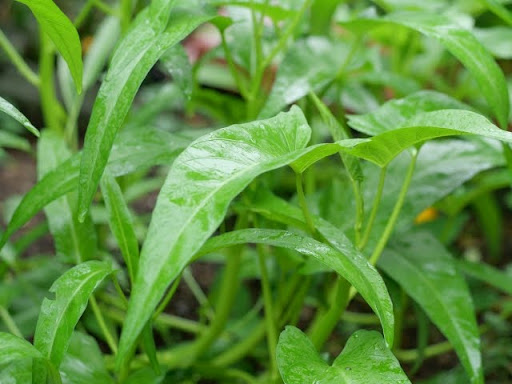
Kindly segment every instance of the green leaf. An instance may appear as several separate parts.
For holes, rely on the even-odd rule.
[[[0,367],[2,366],[20,359],[29,358],[43,358],[42,354],[31,344],[27,341],[21,338],[11,334],[7,333],[0,332]]]
[[[94,338],[86,334],[79,332],[74,332],[70,339],[69,345],[63,359],[60,369],[63,384],[113,384],[114,380],[109,375],[104,362],[104,358],[98,345]]]
[[[0,111],[5,113],[12,117],[24,126],[28,130],[32,133],[37,137],[41,136],[40,135],[39,131],[35,128],[27,118],[16,108],[6,100],[0,96]]]
[[[84,223],[79,223],[76,216],[76,193],[72,193],[61,197],[49,204],[45,208],[45,212],[48,222],[49,228],[54,240],[57,253],[63,260],[77,264],[81,262],[94,258],[97,250],[96,235],[95,228],[89,215]],[[38,180],[42,179],[70,157],[71,153],[68,149],[62,137],[53,131],[45,130],[38,144],[38,160],[37,164]]]
[[[478,82],[480,89],[488,104],[493,111],[501,127],[506,127],[509,115],[508,91],[503,73],[487,50],[470,32],[455,25],[448,19],[437,13],[405,11],[392,13],[380,18],[359,19],[342,24],[346,27],[365,32],[369,29],[381,25],[400,25],[417,31],[429,37],[435,38],[459,60],[472,74]]]
[[[205,254],[226,247],[249,243],[263,244],[290,249],[311,257],[335,271],[353,285],[367,302],[380,319],[388,344],[392,345],[394,328],[393,307],[384,282],[378,272],[368,262],[364,256],[360,254],[342,232],[321,219],[317,219],[315,223],[322,234],[330,240],[332,247],[317,241],[309,237],[284,230],[260,229],[247,229],[234,231],[212,238],[205,243],[198,254]],[[291,206],[284,209],[294,212],[289,216],[296,218],[296,207]],[[282,207],[287,203],[283,202]]]
[[[56,366],[59,366],[67,349],[72,334],[75,327],[86,308],[90,296],[97,287],[113,270],[108,264],[97,261],[89,261],[73,267],[56,280],[50,289],[55,295],[55,300],[44,298],[34,337],[34,344],[37,349]]]
[[[480,263],[465,261],[458,261],[457,264],[458,269],[469,276],[482,281],[499,290],[507,294],[512,296],[512,286],[510,283],[511,278],[510,275],[485,263]]]
[[[388,275],[400,284],[407,294],[411,296],[422,308],[432,321],[452,344],[464,367],[472,383],[483,383],[482,363],[481,358],[479,332],[476,321],[471,296],[463,278],[456,269],[454,260],[444,247],[430,233],[410,232],[400,236],[400,240],[395,240],[389,249],[384,252],[378,264]]]
[[[139,260],[139,246],[133,225],[133,221],[127,205],[120,187],[114,177],[107,170],[102,177],[101,186],[102,193],[109,216],[109,225],[118,243],[124,260],[127,266],[130,278],[133,284],[137,272],[137,268]]]
[[[492,27],[483,29],[475,28],[473,31],[475,35],[482,45],[483,45],[492,53],[494,57],[507,60],[512,59],[512,51],[507,43],[512,40],[512,27],[495,26],[497,27]]]
[[[77,31],[73,24],[52,0],[16,0],[29,7],[36,18],[42,30],[45,32],[55,45],[57,49],[67,63],[75,84],[78,93],[82,93],[82,72],[83,74],[82,53],[80,39]]]
[[[419,113],[436,111],[444,109],[471,109],[467,105],[458,101],[447,95],[433,91],[427,90],[423,90],[407,96],[401,99],[392,100],[385,103],[377,109],[369,113],[361,115],[348,115],[348,123],[353,129],[371,136],[374,136],[385,132],[403,127],[405,123]]]
[[[160,59],[160,62],[163,68],[172,76],[173,82],[175,82],[183,92],[185,96],[189,99],[191,98],[193,89],[193,78],[192,67],[187,53],[181,44],[176,44],[167,50]]]
[[[476,135],[499,140],[508,143],[512,143],[512,133],[501,130],[484,117],[474,112],[459,110],[442,110],[432,112],[420,113],[402,125],[406,128],[401,128],[385,132],[373,137],[369,141],[363,142],[346,150],[346,152],[370,161],[382,167],[386,165],[400,153],[407,148],[431,139],[457,135]],[[338,144],[345,145],[344,141]]]
[[[310,138],[311,131],[300,109],[294,106],[290,112],[280,114],[273,118],[224,128],[202,137],[195,141],[176,159],[160,192],[145,242],[142,249],[139,270],[130,300],[120,343],[117,363],[120,367],[130,354],[141,331],[168,287],[221,222],[231,201],[258,175],[291,163],[302,154]]]
[[[133,23],[132,27],[119,44],[114,52],[110,67],[96,99],[85,138],[79,181],[79,219],[84,217],[92,200],[107,162],[117,131],[123,123],[138,89],[149,71],[166,51],[185,37],[199,25],[212,17],[188,12],[180,12],[174,10],[169,21],[169,14],[175,0],[160,0],[151,2],[149,7],[142,11]]]
[[[335,43],[328,39],[320,37],[314,36],[296,42],[289,50],[279,67],[278,73],[270,94],[260,114],[262,118],[269,117],[274,115],[288,105],[298,100],[312,91],[317,91],[326,85],[334,79],[342,65],[344,60],[348,53],[348,49],[346,45],[339,43]]]
[[[381,335],[377,332],[361,330],[354,333],[347,342],[342,352],[335,360],[331,366],[321,359],[310,340],[298,329],[288,325],[280,336],[277,348],[277,362],[282,377],[285,384],[302,384],[306,383],[339,384],[343,383],[347,384],[356,383],[374,384],[391,383],[404,384],[410,382],[390,350],[386,347]]]
[[[128,130],[121,133],[116,140],[108,166],[108,171],[114,176],[120,176],[161,164],[169,164],[188,144],[190,140],[162,131],[154,129],[145,129],[141,130]],[[0,250],[9,237],[31,219],[38,212],[48,204],[69,192],[76,190],[79,175],[81,154],[75,154],[41,179],[24,197],[16,209],[0,242]]]
[[[0,148],[9,148],[16,149],[29,152],[31,148],[29,141],[24,138],[17,136],[10,132],[2,130],[0,133]]]
[[[9,363],[6,367],[0,367],[0,382],[7,384],[33,384],[32,375],[32,359],[23,359],[13,362]]]

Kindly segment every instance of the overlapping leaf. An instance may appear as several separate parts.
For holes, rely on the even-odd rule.
[[[9,115],[15,119],[23,125],[23,126],[37,137],[39,137],[39,132],[25,116],[15,107],[6,100],[0,96],[0,111],[5,113]]]
[[[44,299],[38,320],[34,337],[34,344],[37,349],[56,366],[60,365],[74,329],[86,307],[90,296],[99,284],[112,272],[112,268],[107,264],[97,261],[89,261],[78,265],[69,270],[56,280],[50,289],[55,295],[55,300]]]
[[[76,263],[92,259],[95,255],[97,249],[95,228],[90,217],[82,223],[79,223],[76,217],[76,194],[68,194],[52,202],[45,207],[45,212],[50,230],[54,240],[57,253],[63,260]],[[67,160],[71,155],[62,137],[58,134],[52,131],[44,131],[38,145],[38,160],[37,164],[38,176],[40,180]]]
[[[283,230],[257,229],[248,229],[231,232],[215,237],[207,241],[199,253],[208,253],[220,248],[249,243],[256,243],[291,249],[313,258],[334,271],[351,283],[361,294],[380,319],[388,344],[392,346],[394,328],[393,307],[384,282],[379,274],[355,248],[343,233],[321,219],[317,219],[315,223],[319,231],[331,242],[333,248],[306,236]],[[296,220],[300,220],[300,210],[283,201],[280,207],[284,209],[288,215]]]
[[[424,12],[403,11],[392,13],[380,18],[371,18],[357,19],[344,24],[346,27],[364,32],[371,28],[381,25],[401,25],[420,32],[425,35],[436,39],[448,49],[473,75],[479,84],[482,94],[486,99],[489,106],[494,113],[501,127],[505,127],[509,116],[509,110],[508,91],[503,73],[487,50],[470,32],[455,25],[448,19],[439,14]]]
[[[354,383],[377,384],[388,383],[405,384],[410,382],[400,366],[396,358],[386,346],[380,334],[376,332],[361,330],[356,332],[350,337],[341,353],[330,366],[319,356],[313,345],[306,335],[296,328],[288,325],[280,335],[277,351],[277,360],[280,372],[285,384],[319,383],[324,384],[350,384]]]
[[[21,338],[11,334],[0,332],[0,367],[5,365],[16,360],[28,358],[42,358],[43,356],[34,346],[27,341]]]
[[[432,321],[439,328],[452,344],[470,378],[472,383],[483,383],[482,363],[481,358],[479,332],[477,325],[471,296],[463,278],[458,272],[451,256],[437,240],[431,234],[418,232],[419,233],[408,233],[399,240],[394,241],[391,248],[386,250],[377,264],[402,287],[422,308]]]
[[[259,174],[278,168],[290,163],[301,155],[310,138],[310,129],[300,109],[293,108],[289,113],[283,113],[271,119],[252,122],[225,128],[204,136],[193,143],[176,159],[160,192],[145,242],[142,249],[138,275],[133,289],[121,338],[117,364],[122,365],[132,350],[141,331],[168,287],[221,222],[231,201]]]
[[[159,164],[170,164],[173,160],[186,146],[190,141],[182,137],[153,129],[128,130],[119,135],[113,147],[113,151],[108,164],[108,171],[114,176],[119,176],[127,174]],[[61,164],[54,170],[50,172],[43,178],[26,194],[14,213],[0,242],[0,249],[11,235],[48,204],[69,192],[76,190],[79,174],[81,154],[76,154]]]
[[[83,218],[93,198],[108,160],[115,137],[127,114],[138,88],[149,71],[163,54],[171,47],[183,39],[199,25],[211,18],[211,16],[199,15],[189,11],[185,12],[174,11],[169,22],[170,12],[175,0],[158,0],[151,3],[149,7],[140,13],[130,30],[119,44],[114,53],[109,70],[96,98],[85,139],[79,179],[79,219]]]
[[[49,36],[64,59],[67,63],[73,78],[78,93],[81,93],[82,87],[82,80],[83,66],[81,52],[82,54],[80,39],[77,31],[73,24],[52,0],[16,0],[26,5],[30,8],[43,31]]]

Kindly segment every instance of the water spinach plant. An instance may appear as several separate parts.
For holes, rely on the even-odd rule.
[[[22,55],[6,33],[0,33],[0,46],[7,62],[38,93],[43,122],[37,129],[8,94],[0,99],[1,122],[14,118],[31,133],[1,129],[0,149],[36,151],[38,181],[26,194],[3,203],[5,223],[0,243],[0,382],[5,383],[419,383],[502,383],[509,379],[511,350],[499,338],[510,338],[511,288],[504,255],[504,214],[512,173],[512,134],[507,130],[510,119],[510,50],[512,14],[503,0],[470,1],[208,0],[76,1],[60,8],[51,0],[16,0],[10,11],[38,21],[39,56],[37,68]],[[54,251],[41,253],[26,250],[50,233]],[[471,237],[485,243],[485,248],[466,247],[467,228],[476,228]],[[41,210],[46,218],[38,224],[26,226]],[[84,114],[88,117],[84,136],[80,128]]]

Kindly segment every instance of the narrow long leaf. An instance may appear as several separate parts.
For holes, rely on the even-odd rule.
[[[189,146],[176,160],[159,195],[145,242],[142,249],[139,270],[130,300],[120,343],[117,363],[120,367],[132,351],[139,334],[168,287],[221,222],[231,201],[256,177],[265,172],[287,165],[301,155],[310,138],[311,131],[300,109],[295,107],[288,113],[282,113],[271,119],[228,127],[204,136]]]
[[[360,132],[373,136],[392,130],[403,127],[405,123],[419,113],[430,112],[446,109],[463,109],[470,110],[469,106],[447,95],[437,92],[429,90],[423,90],[400,99],[396,99],[386,102],[377,109],[369,113],[361,115],[348,115],[348,124],[354,129]]]
[[[191,141],[163,131],[151,129],[143,130],[129,130],[120,134],[115,142],[112,154],[108,164],[108,171],[114,176],[120,176],[161,164],[170,164],[173,160]],[[48,204],[69,192],[76,190],[79,176],[81,153],[74,155],[44,177],[25,195],[15,211],[7,228],[0,241],[0,250],[11,235],[25,224],[42,209]]]
[[[507,294],[512,296],[512,286],[510,283],[511,278],[510,275],[485,263],[478,263],[466,261],[459,261],[457,264],[458,269],[462,272],[474,278],[484,282]]]
[[[41,136],[39,132],[32,124],[20,111],[6,100],[0,96],[0,111],[5,113],[12,117],[22,124],[23,126],[37,137]]]
[[[418,232],[402,236],[403,240],[393,242],[392,247],[384,252],[377,265],[402,286],[406,293],[410,295],[423,309],[435,325],[439,328],[452,344],[470,378],[472,383],[483,383],[482,363],[481,358],[479,332],[476,321],[471,296],[463,278],[458,272],[453,259],[444,247],[431,234]]]
[[[82,54],[80,39],[77,31],[73,24],[52,0],[16,0],[26,5],[30,8],[42,29],[54,43],[57,49],[67,63],[73,78],[78,93],[82,92],[82,75],[83,71]]]
[[[28,358],[42,358],[42,355],[34,346],[24,339],[8,333],[0,332],[0,366],[4,366],[7,364],[16,360]]]
[[[321,383],[330,384],[338,383],[349,384],[355,383],[376,384],[387,383],[410,384],[409,380],[401,368],[396,358],[386,346],[380,334],[376,332],[361,330],[356,332],[350,337],[341,353],[330,366],[320,358],[313,345],[306,335],[296,328],[288,325],[280,335],[277,351],[277,358],[279,369],[285,384]]]
[[[364,32],[373,27],[387,24],[404,26],[420,32],[425,35],[436,39],[442,44],[472,73],[479,85],[482,93],[497,119],[501,127],[505,127],[509,116],[509,102],[508,91],[504,75],[500,68],[486,49],[470,32],[455,25],[451,21],[439,14],[424,12],[405,11],[392,13],[380,18],[359,19],[343,24],[349,28],[354,28]]]
[[[34,346],[57,367],[61,363],[73,331],[81,316],[85,310],[90,296],[96,288],[113,270],[108,264],[97,261],[90,261],[78,265],[69,270],[58,279],[54,283],[50,289],[55,295],[55,300],[44,298],[38,320],[34,337]]]
[[[306,236],[283,230],[259,229],[248,229],[231,232],[215,237],[207,241],[199,253],[208,253],[215,250],[240,244],[252,243],[268,245],[290,249],[311,257],[335,271],[347,280],[356,288],[378,316],[380,320],[389,345],[393,345],[393,330],[394,324],[392,303],[383,280],[379,274],[368,262],[350,243],[350,241],[339,231],[325,222],[321,230],[322,234],[326,233],[338,247],[331,247]]]
[[[127,205],[124,199],[123,194],[115,178],[107,171],[103,175],[101,183],[101,188],[109,216],[109,224],[112,231],[115,236],[128,269],[130,278],[133,284],[136,275],[139,258],[139,246],[133,225],[133,221]]]
[[[185,37],[199,25],[211,18],[211,16],[197,15],[189,11],[181,13],[175,10],[169,21],[169,14],[175,0],[160,0],[152,2],[150,6],[139,14],[132,27],[117,47],[114,53],[109,70],[96,98],[85,139],[79,179],[79,219],[83,218],[92,200],[107,162],[118,129],[122,125],[137,91],[140,85],[149,71],[166,51]]]
[[[76,193],[70,193],[52,202],[45,207],[45,213],[48,220],[49,228],[54,240],[57,253],[64,261],[77,263],[92,259],[95,255],[97,247],[95,229],[90,217],[82,223],[79,223],[76,217]],[[62,137],[54,132],[48,130],[43,132],[42,136],[38,144],[38,160],[37,165],[38,177],[40,180],[67,160],[71,155]]]

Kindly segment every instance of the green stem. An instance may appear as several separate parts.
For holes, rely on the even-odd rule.
[[[361,240],[358,244],[358,249],[363,250],[367,244],[369,239],[378,210],[380,203],[383,191],[386,177],[387,173],[387,166],[385,166],[381,169],[377,191],[373,203],[372,208],[363,236]]]
[[[95,4],[95,0],[87,0],[87,1],[82,8],[79,13],[76,17],[74,21],[74,25],[76,29],[79,29],[87,18]]]
[[[358,244],[361,242],[361,231],[363,226],[364,214],[364,202],[360,188],[360,184],[357,180],[352,180],[352,185],[355,198],[356,206],[356,215],[354,228],[355,236],[355,243]]]
[[[131,21],[132,13],[132,0],[121,0],[120,9],[121,20],[121,24],[122,32],[125,33],[129,27]]]
[[[174,295],[178,287],[181,280],[181,274],[180,277],[176,279],[173,283],[171,287],[168,291],[166,295],[159,305],[155,311],[153,315],[153,321],[163,312]]]
[[[114,354],[117,354],[117,349],[118,351],[117,345],[105,322],[103,315],[98,305],[94,296],[91,296],[90,300],[91,308],[94,314],[99,326],[101,330],[109,347]]]
[[[228,46],[225,35],[223,30],[221,33],[221,41],[225,56],[227,62],[231,73],[239,90],[241,95],[246,99],[248,98],[248,92],[244,82],[242,80],[236,66]]]
[[[279,377],[276,358],[276,349],[278,338],[273,306],[273,301],[270,281],[266,265],[266,256],[262,245],[258,243],[257,248],[259,264],[261,275],[261,283],[264,301],[264,312],[267,338],[267,342],[269,354],[271,378],[271,382],[276,382]]]
[[[310,230],[311,234],[315,234],[316,231],[314,223],[308,208],[306,199],[303,188],[303,173],[296,173],[296,188],[300,206],[302,210],[305,220]]]
[[[370,264],[375,266],[393,231],[406,197],[413,175],[419,150],[414,147],[411,161],[407,171],[406,176],[397,200],[384,230],[369,260]]]
[[[432,345],[426,347],[423,353],[423,358],[428,358],[442,354],[451,351],[453,347],[450,342],[447,341]],[[395,350],[393,353],[400,361],[405,362],[413,362],[417,360],[420,356],[420,352],[416,349],[410,350]]]
[[[9,332],[21,338],[24,338],[23,335],[13,319],[9,313],[7,309],[2,306],[0,306],[0,317],[5,325]]]
[[[259,106],[262,100],[257,96],[259,94],[264,73],[267,68],[272,62],[276,55],[283,50],[289,39],[294,33],[306,10],[311,4],[313,0],[305,0],[301,8],[297,12],[295,18],[291,21],[286,30],[280,37],[278,42],[266,58],[257,63],[257,68],[251,82],[251,88],[248,99],[248,108],[247,110],[249,119],[254,119],[258,113]]]
[[[27,81],[36,87],[40,87],[40,81],[39,77],[28,65],[14,47],[2,31],[0,29],[0,46],[5,52],[7,56],[22,76],[24,76]]]
[[[330,335],[346,309],[348,302],[350,285],[346,280],[339,276],[338,275],[332,295],[330,306],[328,310],[316,316],[308,331],[311,340],[317,349],[320,349],[324,344]]]
[[[182,274],[183,279],[186,284],[191,291],[198,302],[205,310],[206,315],[210,321],[214,319],[215,315],[212,307],[206,295],[201,288],[191,273],[189,268],[185,268]]]
[[[196,340],[191,348],[191,352],[183,362],[185,366],[192,364],[200,355],[205,353],[217,338],[221,334],[225,327],[233,306],[237,294],[240,281],[239,274],[241,265],[242,255],[240,251],[240,247],[234,247],[229,250],[229,256],[228,256],[218,297],[223,299],[218,300],[215,310],[215,316],[208,329]],[[247,226],[247,216],[244,212],[238,218],[235,229],[243,228]]]
[[[54,81],[54,75],[55,57],[53,45],[45,33],[41,31],[40,34],[40,57],[39,61],[40,67],[40,94],[42,111],[45,125],[50,128],[60,133],[64,132],[61,124],[64,114],[64,112],[55,94]]]

